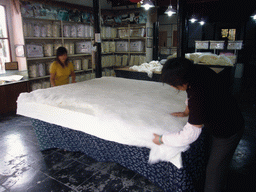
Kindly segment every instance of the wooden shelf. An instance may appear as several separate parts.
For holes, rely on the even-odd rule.
[[[55,59],[56,57],[57,56],[52,56],[50,57],[34,57],[36,58],[32,57],[27,57],[27,61],[30,61],[43,60]],[[69,58],[74,57],[78,57],[89,56],[92,54],[74,54],[72,55],[68,55]]]
[[[27,61],[33,61],[40,60],[44,60],[55,59],[56,57],[57,56],[53,56],[51,57],[27,57]]]
[[[25,40],[62,40],[62,37],[25,37]]]

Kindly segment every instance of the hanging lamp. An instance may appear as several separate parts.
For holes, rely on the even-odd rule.
[[[176,13],[176,10],[173,9],[171,4],[170,4],[165,12],[165,14],[168,14],[168,16],[171,16]]]
[[[199,25],[204,25],[205,23],[204,19],[203,21],[202,19],[199,23],[201,24]]]
[[[255,10],[251,17],[255,20],[256,20],[256,12]]]
[[[191,18],[191,19],[188,20],[192,23],[195,23],[197,20],[196,16],[193,14]]]
[[[146,9],[144,10],[148,10],[152,7],[154,7],[154,5],[152,1],[150,0],[143,0],[143,2],[141,6],[142,7],[143,7]]]

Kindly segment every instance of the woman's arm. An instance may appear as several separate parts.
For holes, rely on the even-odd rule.
[[[55,78],[56,74],[54,73],[50,73],[50,82],[52,87],[56,86],[55,85]]]
[[[76,76],[74,72],[74,71],[71,71],[71,73],[72,83],[76,83],[75,78],[76,80]]]
[[[199,136],[202,130],[203,125],[193,125],[189,123],[187,123],[182,130],[176,133],[172,133],[168,134],[158,135],[154,133],[154,137],[153,142],[158,145],[165,144],[171,146],[185,146],[195,141]]]

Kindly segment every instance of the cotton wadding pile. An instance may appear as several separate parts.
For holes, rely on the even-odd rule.
[[[159,61],[152,61],[148,63],[144,63],[138,66],[139,65],[135,65],[129,68],[135,71],[142,72],[146,72],[151,79],[153,76],[153,72],[161,72],[162,68],[163,67]]]

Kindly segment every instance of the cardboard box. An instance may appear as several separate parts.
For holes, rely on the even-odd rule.
[[[86,41],[82,42],[76,42],[76,53],[79,54],[91,54],[92,50],[92,45],[91,41]]]
[[[130,43],[130,52],[143,52],[144,50],[144,42],[142,41],[133,41],[131,42]]]
[[[18,70],[18,62],[6,62],[5,65],[5,70]]]
[[[43,51],[43,47],[42,45],[28,44],[27,46],[26,44],[27,52],[27,57],[42,57],[44,56]]]
[[[128,41],[117,41],[116,44],[116,52],[128,52]]]

